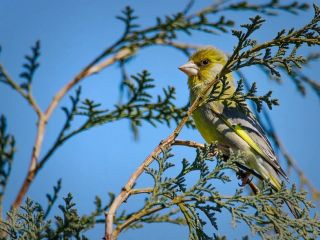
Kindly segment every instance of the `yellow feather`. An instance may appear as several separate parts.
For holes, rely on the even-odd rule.
[[[262,157],[267,159],[268,157],[266,155],[260,148],[252,139],[240,125],[235,125],[237,126],[233,127],[234,131],[252,148]]]
[[[268,176],[269,180],[272,185],[273,186],[278,190],[282,189],[281,188],[281,185],[278,179],[271,174],[268,174]]]

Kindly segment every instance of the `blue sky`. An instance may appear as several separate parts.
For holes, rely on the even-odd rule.
[[[89,62],[117,38],[122,33],[123,27],[122,23],[114,18],[127,5],[133,6],[139,18],[138,22],[143,26],[149,26],[155,22],[155,16],[173,13],[183,8],[184,1],[138,1],[68,0],[46,1],[34,0],[30,1],[2,0],[0,8],[0,44],[2,48],[0,60],[12,77],[17,81],[22,81],[19,77],[22,67],[24,55],[30,53],[29,47],[37,40],[41,40],[41,65],[34,78],[33,93],[41,108],[45,109],[55,93],[71,79]],[[146,124],[141,128],[139,140],[135,142],[126,120],[92,129],[79,135],[62,146],[47,164],[31,187],[28,196],[41,203],[46,203],[45,194],[50,191],[60,177],[62,180],[62,189],[59,202],[68,192],[72,192],[80,213],[89,213],[93,208],[94,195],[98,195],[106,200],[108,191],[117,193],[135,169],[158,143],[172,131],[165,126],[155,128]],[[294,84],[285,78],[281,85],[267,79],[256,69],[247,69],[246,73],[252,82],[256,80],[260,94],[270,89],[274,90],[274,96],[280,99],[280,107],[276,107],[270,112],[278,132],[286,147],[315,186],[320,188],[320,180],[318,175],[320,151],[319,138],[319,120],[320,116],[319,99],[309,88],[307,97],[297,94]],[[17,143],[17,152],[5,200],[5,210],[13,201],[26,173],[35,136],[36,115],[20,96],[6,86],[0,84],[0,113],[7,115],[9,131],[15,135]],[[177,105],[184,105],[188,99],[186,76],[176,68],[187,61],[184,55],[170,48],[160,47],[152,47],[144,50],[129,63],[128,70],[131,75],[148,68],[157,86],[153,93],[158,94],[164,86],[171,85],[177,89]],[[110,108],[118,101],[119,95],[120,72],[117,66],[112,66],[101,73],[84,80],[81,84],[83,90],[82,97],[92,99],[103,104],[106,108]],[[187,235],[187,228],[166,224],[154,224],[140,230],[131,230],[124,233],[120,239],[163,239],[185,239]],[[312,17],[312,10],[297,16],[285,13],[278,17],[268,17],[264,27],[255,36],[260,43],[271,38],[281,29],[302,26]],[[230,34],[216,35],[201,34],[197,33],[191,37],[181,35],[180,41],[196,44],[213,45],[230,54],[236,41]],[[51,146],[64,121],[63,112],[57,108],[48,126],[42,150],[42,155]],[[222,233],[237,237],[245,231],[238,228],[230,232],[229,218],[222,213],[220,223]],[[256,15],[251,12],[242,12],[238,13],[226,12],[226,16],[240,23],[246,23],[248,18]],[[180,138],[204,142],[198,132],[184,129]],[[313,63],[304,71],[316,79],[319,74],[318,63]],[[87,234],[94,239],[103,235],[102,225]],[[135,209],[141,199],[135,202],[133,197],[124,207],[129,210]],[[176,151],[182,156],[192,159],[194,153],[180,148]],[[197,1],[194,7],[194,11],[208,5],[211,1]],[[142,176],[137,185],[142,186],[152,183],[148,177]],[[59,106],[70,106],[70,101],[66,96]],[[292,183],[298,182],[294,174],[291,178]],[[303,49],[302,54],[308,53],[310,49]],[[160,233],[155,237],[154,232]]]

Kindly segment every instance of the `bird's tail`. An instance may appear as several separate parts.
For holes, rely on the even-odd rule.
[[[279,178],[274,171],[274,175],[273,172],[268,172],[268,178],[273,188],[277,191],[279,191],[281,188],[281,182]]]

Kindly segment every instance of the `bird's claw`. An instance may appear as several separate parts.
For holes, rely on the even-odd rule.
[[[250,178],[250,173],[242,173],[244,174],[239,174],[238,177],[240,179],[242,179],[242,183],[237,184],[241,187],[243,187],[248,184],[253,180],[253,177]]]

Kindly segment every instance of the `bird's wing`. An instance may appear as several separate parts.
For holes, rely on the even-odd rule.
[[[285,173],[279,164],[278,160],[268,139],[267,138],[265,133],[261,126],[253,114],[250,110],[246,113],[240,107],[236,106],[230,107],[224,106],[222,111],[214,113],[240,137],[253,149],[269,164],[280,174],[285,178],[288,179]]]

